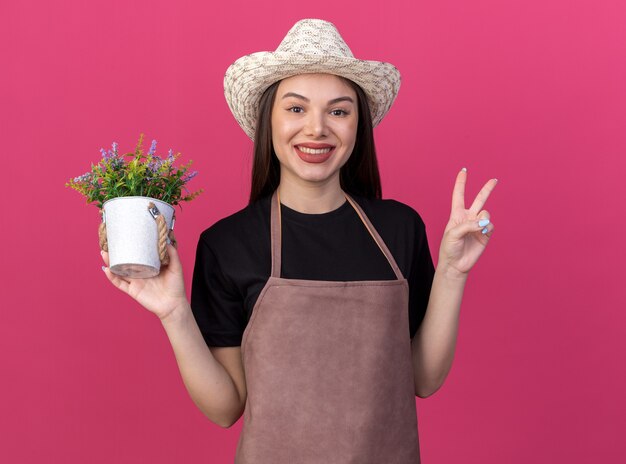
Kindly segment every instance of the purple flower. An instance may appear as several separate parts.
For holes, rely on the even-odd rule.
[[[174,160],[173,150],[171,149],[169,149],[168,156],[168,162],[172,163]]]
[[[193,172],[185,174],[181,179],[184,182],[182,183],[186,183],[188,182],[196,176],[197,176],[198,172],[197,171],[193,171]]]
[[[102,148],[101,147],[100,151],[102,155],[103,162],[107,162],[112,159],[117,157],[117,153],[116,150],[117,148],[115,143],[112,151],[110,148],[107,152]]]
[[[151,155],[153,155],[156,151],[157,140],[153,140],[151,144],[151,146],[148,154]]]
[[[102,157],[102,161],[105,163],[109,163],[110,167],[114,168],[118,168],[122,166],[123,160],[119,158],[118,151],[118,144],[115,142],[112,143],[112,148],[107,151],[102,148],[100,150]]]
[[[73,181],[75,183],[79,183],[88,182],[90,179],[91,181],[92,173],[90,172],[88,172],[80,176],[74,178]]]
[[[155,173],[158,172],[164,163],[165,161],[158,157],[154,157],[148,164],[147,169]]]

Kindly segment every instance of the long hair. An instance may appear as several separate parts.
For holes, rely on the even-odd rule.
[[[344,80],[353,88],[357,96],[358,114],[357,131],[355,145],[349,159],[340,169],[340,184],[342,189],[348,193],[372,199],[382,199],[382,190],[376,155],[370,109],[365,93],[357,84],[349,80]],[[280,81],[271,85],[263,94],[260,100],[255,133],[254,148],[254,157],[252,170],[251,187],[249,202],[251,203],[264,196],[271,194],[278,186],[280,182],[280,164],[273,147],[271,121],[271,113]]]

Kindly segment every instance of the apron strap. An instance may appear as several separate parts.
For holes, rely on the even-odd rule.
[[[271,252],[272,256],[271,271],[271,276],[274,277],[280,278],[281,274],[281,247],[282,239],[281,235],[282,231],[281,224],[281,211],[278,190],[276,189],[273,194],[271,201]]]
[[[371,235],[388,261],[398,279],[402,280],[404,278],[392,254],[365,213],[356,201],[355,201],[345,192],[343,193],[354,208]]]
[[[275,190],[272,196],[271,203],[271,249],[272,259],[271,276],[280,278],[281,270],[281,252],[282,234],[280,200],[278,190]],[[388,261],[397,278],[401,280],[404,278],[392,254],[361,207],[345,192],[343,192],[347,200],[352,206],[370,234]]]

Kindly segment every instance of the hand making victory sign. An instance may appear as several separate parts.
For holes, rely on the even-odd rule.
[[[494,230],[494,225],[490,221],[490,216],[488,212],[482,209],[487,200],[497,183],[497,179],[490,179],[483,187],[477,195],[469,209],[465,209],[465,188],[467,176],[467,172],[464,167],[457,176],[453,191],[451,213],[450,218],[445,228],[440,248],[438,266],[444,266],[444,269],[457,273],[461,276],[465,276],[470,270],[484,251]]]

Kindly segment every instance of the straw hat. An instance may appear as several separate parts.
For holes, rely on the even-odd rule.
[[[367,96],[371,111],[373,127],[377,125],[387,113],[396,97],[400,86],[400,73],[393,65],[383,62],[356,59],[334,25],[329,22],[318,19],[303,19],[294,25],[274,52],[258,52],[241,57],[227,69],[224,80],[224,89],[227,102],[236,120],[248,136],[254,140],[259,100],[265,90],[272,84],[289,76],[307,73],[329,73],[349,79],[359,85]]]

